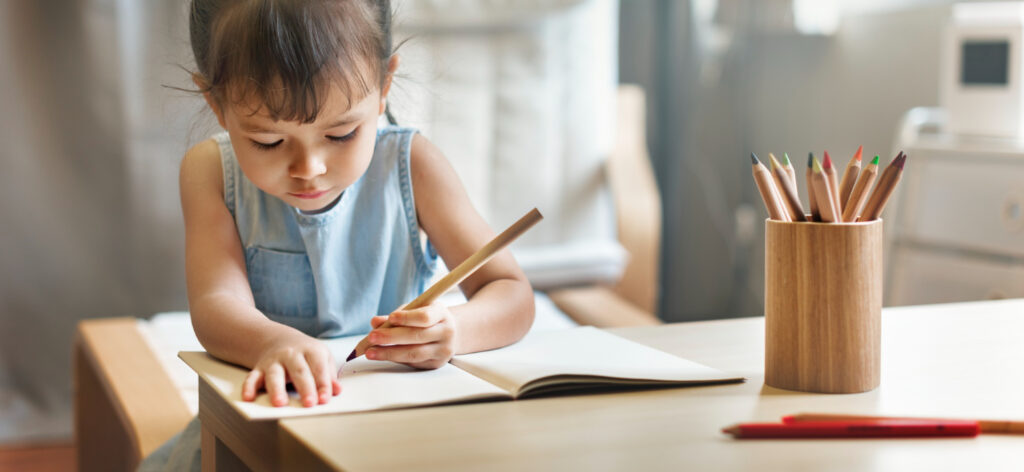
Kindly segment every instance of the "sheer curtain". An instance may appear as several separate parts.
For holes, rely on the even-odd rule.
[[[76,322],[87,317],[145,316],[164,310],[185,308],[176,172],[176,166],[190,138],[190,123],[199,109],[195,97],[165,89],[160,84],[185,85],[188,75],[175,64],[189,64],[185,20],[186,1],[168,0],[139,2],[130,0],[0,1],[0,139],[0,339],[0,444],[69,436],[71,420],[70,349]]]

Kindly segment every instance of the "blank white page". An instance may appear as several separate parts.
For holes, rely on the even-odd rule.
[[[500,349],[458,356],[452,360],[452,364],[511,392],[517,397],[524,391],[543,386],[562,385],[569,388],[577,384],[596,385],[637,384],[644,385],[700,383],[737,381],[743,378],[663,352],[592,327],[578,327],[562,330],[532,332],[517,343]]]

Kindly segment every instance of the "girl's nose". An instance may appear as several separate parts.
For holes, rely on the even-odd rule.
[[[315,153],[304,153],[294,159],[289,168],[289,175],[294,178],[307,180],[325,174],[326,170],[325,158]]]

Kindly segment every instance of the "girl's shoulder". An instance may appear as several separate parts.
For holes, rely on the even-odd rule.
[[[213,191],[223,197],[223,174],[220,149],[217,141],[212,137],[196,144],[185,153],[180,166],[179,181],[181,192],[208,192]]]

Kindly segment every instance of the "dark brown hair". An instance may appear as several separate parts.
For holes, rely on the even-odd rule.
[[[219,105],[242,103],[255,98],[274,119],[309,123],[315,121],[330,88],[336,86],[347,96],[351,104],[383,85],[392,51],[391,38],[391,12],[388,0],[192,0],[190,17],[190,36],[201,92],[210,92]]]

